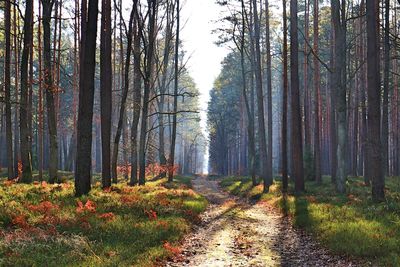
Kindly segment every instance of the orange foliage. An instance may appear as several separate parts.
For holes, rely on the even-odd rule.
[[[30,226],[26,220],[26,219],[25,215],[19,215],[15,216],[12,220],[12,224],[21,228],[25,229],[30,227]]]
[[[172,246],[167,240],[165,243],[164,241],[163,248],[166,250],[172,253],[173,254],[177,254],[181,253],[181,249],[178,247]]]
[[[164,220],[160,220],[157,222],[157,226],[158,228],[162,228],[166,230],[169,228],[168,222]]]
[[[124,164],[126,165],[121,165],[117,166],[117,173],[121,174],[128,175],[131,173],[131,165],[129,164]]]
[[[19,179],[17,177],[16,179],[8,180],[4,181],[4,185],[6,186],[10,186],[17,183]]]
[[[44,201],[36,205],[29,205],[28,208],[31,211],[47,214],[48,214],[52,211],[60,209],[59,208],[59,206],[50,202],[51,201]]]
[[[150,164],[147,166],[146,167],[146,176],[154,176],[161,173],[168,173],[171,171],[175,174],[179,168],[179,165],[174,165],[171,169],[170,165],[166,164],[167,165],[161,165],[157,163],[153,163],[155,164]]]
[[[77,206],[76,211],[78,213],[82,213],[86,211],[93,213],[96,212],[96,206],[94,202],[90,200],[86,200],[88,201],[83,205],[83,203],[82,202],[78,200],[77,202]]]
[[[20,159],[18,162],[18,176],[19,178],[22,177],[22,173],[23,167],[22,162]]]
[[[157,213],[155,211],[151,210],[147,211],[149,210],[145,210],[144,213],[147,214],[147,215],[149,219],[149,220],[153,221],[151,220],[157,220]]]
[[[115,217],[114,213],[110,212],[106,213],[104,213],[98,216],[98,217],[107,221],[111,221],[115,219]]]

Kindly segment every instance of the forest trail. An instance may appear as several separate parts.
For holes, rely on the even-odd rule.
[[[293,228],[289,220],[268,206],[261,204],[252,204],[231,196],[220,189],[215,181],[208,180],[206,176],[200,176],[193,180],[194,190],[205,196],[210,202],[209,209],[201,216],[201,222],[192,233],[182,242],[182,253],[164,265],[173,267],[180,266],[290,266],[357,266],[358,265],[340,257],[331,255],[323,249],[309,236],[304,233]]]

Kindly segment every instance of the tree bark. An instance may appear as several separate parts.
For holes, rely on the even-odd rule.
[[[296,194],[305,191],[304,180],[303,153],[302,140],[301,113],[300,104],[299,81],[299,74],[298,69],[299,65],[298,58],[298,45],[299,47],[298,38],[298,17],[297,15],[298,11],[297,0],[291,0],[290,5],[290,15],[291,19],[290,28],[290,34],[291,38],[290,45],[291,89],[291,117],[292,127],[291,132],[292,152],[293,168],[292,172],[295,183],[295,188]]]
[[[29,147],[31,137],[29,131],[28,113],[29,74],[28,76],[29,58],[30,50],[34,48],[31,45],[31,39],[33,38],[32,25],[31,27],[32,22],[33,0],[27,0],[25,8],[24,24],[23,51],[22,49],[21,63],[20,67],[21,75],[20,110],[20,148],[22,168],[22,175],[19,180],[24,183],[32,183],[32,168],[31,155]]]
[[[4,78],[4,87],[5,109],[6,131],[7,162],[8,170],[7,174],[9,180],[14,179],[15,175],[13,165],[13,144],[12,142],[13,138],[12,131],[11,108],[11,86],[10,79],[11,73],[10,69],[11,61],[11,1],[5,1],[5,47]]]
[[[287,134],[288,136],[287,130],[288,117],[287,119],[288,110],[288,55],[287,26],[287,17],[286,4],[286,0],[282,0],[283,6],[283,84],[282,115],[282,132],[281,136],[282,156],[282,191],[287,193],[288,187],[288,167]]]
[[[49,169],[49,182],[52,183],[58,182],[58,151],[57,128],[57,123],[55,105],[54,97],[58,89],[54,85],[53,81],[53,77],[51,55],[51,44],[50,40],[51,32],[51,19],[52,11],[54,0],[42,0],[43,8],[42,22],[43,24],[43,48],[44,64],[45,72],[44,83],[44,87],[46,94],[47,119],[49,135],[50,146]]]
[[[111,43],[111,36],[112,32],[111,27],[111,0],[102,0],[101,34],[101,43],[100,47],[101,53],[100,72],[101,70],[100,85],[101,91],[100,95],[101,115],[101,132],[102,154],[102,184],[103,188],[110,187],[111,185],[111,170],[110,166],[111,160],[111,149],[110,145],[111,137],[112,93],[112,77],[111,54],[112,50]]]
[[[320,71],[319,60],[315,55],[313,59],[314,67],[314,97],[315,105],[314,103],[315,112],[314,117],[315,121],[314,136],[314,174],[315,178],[314,180],[318,183],[322,182],[321,170],[320,135],[320,115],[321,117],[320,110]],[[313,21],[314,36],[313,49],[315,54],[318,55],[319,53],[319,4],[318,0],[314,0],[314,23]]]
[[[372,197],[374,201],[383,201],[385,197],[384,189],[385,185],[382,161],[381,137],[380,126],[381,121],[380,104],[380,94],[379,43],[379,6],[377,0],[366,0],[367,18],[367,79],[368,83],[367,87],[368,103],[368,148],[369,160],[368,164],[369,172],[372,178]]]
[[[88,13],[88,19],[86,23],[86,1],[82,1],[82,12],[83,22],[81,25],[82,28],[81,47],[83,51],[81,51],[81,58],[82,62],[80,72],[80,78],[79,105],[77,129],[77,148],[76,161],[75,184],[75,194],[78,196],[88,194],[91,188],[91,165],[92,143],[92,122],[93,118],[94,88],[95,62],[97,27],[98,5],[98,0],[89,0]]]

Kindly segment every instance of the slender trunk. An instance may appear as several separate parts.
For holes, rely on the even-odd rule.
[[[270,181],[267,172],[267,148],[265,130],[264,107],[263,87],[262,82],[261,58],[260,41],[260,24],[258,14],[257,5],[257,1],[253,0],[254,31],[255,58],[255,76],[257,99],[258,123],[259,135],[258,133],[259,138],[260,156],[261,171],[260,175],[263,179],[264,185],[264,192],[268,192],[272,181]]]
[[[5,1],[5,47],[4,78],[4,85],[5,109],[6,131],[6,139],[7,155],[8,177],[9,180],[14,179],[15,177],[13,165],[13,144],[12,142],[13,138],[12,131],[11,108],[11,86],[10,79],[11,73],[10,69],[11,61],[11,1]]]
[[[267,160],[266,173],[267,177],[266,178],[269,185],[272,185],[273,179],[273,143],[272,145],[273,139],[273,131],[272,126],[273,128],[272,113],[272,85],[271,56],[270,33],[270,24],[269,19],[270,21],[269,10],[269,1],[267,0],[265,2],[266,24],[266,43],[267,63],[266,61],[267,67],[267,111],[268,133],[268,140],[267,153],[268,157]],[[268,189],[265,185],[264,190]]]
[[[168,181],[171,182],[173,181],[174,169],[175,146],[176,141],[177,123],[178,92],[179,80],[179,44],[180,38],[179,40],[180,28],[180,1],[176,0],[176,12],[177,10],[176,19],[177,24],[176,26],[176,30],[175,53],[175,58],[174,62],[175,66],[174,97],[173,106],[173,112],[172,131],[171,142],[169,162],[169,166]]]
[[[22,51],[20,71],[21,71],[21,77],[20,108],[20,148],[22,168],[22,175],[20,181],[24,183],[32,183],[32,167],[31,156],[29,146],[30,142],[29,141],[31,137],[29,133],[28,118],[28,109],[29,77],[28,73],[29,63],[29,58],[30,50],[34,48],[31,47],[32,31],[32,25],[31,27],[32,20],[33,0],[27,0],[25,8],[24,25],[23,49]]]
[[[374,201],[383,201],[385,197],[384,189],[385,185],[382,160],[382,148],[380,126],[381,119],[380,108],[380,94],[379,43],[379,6],[377,0],[366,0],[367,20],[367,77],[368,83],[367,87],[368,103],[368,149],[369,159],[368,166],[370,174],[372,178],[372,196]]]
[[[283,89],[282,112],[282,132],[281,136],[282,148],[282,191],[287,193],[288,187],[288,167],[287,134],[288,136],[287,129],[287,120],[288,106],[287,108],[288,102],[288,52],[287,29],[287,17],[286,4],[286,0],[283,0],[283,60]]]
[[[133,69],[134,73],[133,83],[133,97],[134,101],[133,105],[133,116],[131,130],[131,170],[130,185],[133,186],[138,184],[138,178],[137,174],[138,166],[138,150],[137,146],[138,134],[138,128],[140,116],[140,106],[142,95],[141,97],[142,76],[140,66],[141,59],[141,55],[140,50],[141,50],[140,33],[138,18],[138,9],[137,7],[138,1],[136,0],[132,10],[131,17],[134,17],[134,30],[133,28],[134,40],[133,49],[134,65]]]
[[[320,68],[318,58],[314,57],[313,59],[314,63],[314,90],[315,112],[314,117],[315,117],[314,140],[314,170],[315,180],[318,184],[322,182],[321,170],[320,151],[320,115],[321,117],[320,110]],[[313,49],[315,54],[318,55],[319,53],[319,4],[318,0],[314,0],[314,21],[313,25],[314,31],[314,38]]]
[[[123,91],[119,113],[119,117],[118,124],[114,141],[113,149],[112,154],[112,180],[115,184],[117,181],[117,168],[118,156],[119,144],[122,134],[123,126],[125,118],[126,106],[126,102],[129,90],[130,76],[131,53],[132,51],[132,33],[133,25],[132,27],[133,20],[132,13],[129,23],[129,28],[127,34],[127,45],[125,61]]]
[[[290,34],[291,38],[290,45],[291,89],[291,119],[292,125],[291,134],[292,150],[293,168],[292,172],[295,183],[295,188],[296,194],[305,191],[304,180],[303,153],[302,140],[301,113],[300,104],[299,81],[299,74],[298,69],[299,65],[298,58],[298,33],[297,29],[298,25],[298,19],[297,15],[298,7],[297,0],[291,0],[290,5],[290,15],[291,19],[290,28]]]
[[[102,184],[103,188],[110,187],[111,185],[111,168],[110,164],[111,160],[110,156],[111,152],[110,148],[111,134],[112,97],[112,77],[111,54],[112,50],[111,43],[111,0],[102,0],[101,34],[101,61],[100,66],[101,72],[100,83],[101,92],[100,96],[101,114],[101,134],[102,156]]]
[[[51,44],[50,40],[51,32],[51,15],[54,1],[50,0],[42,0],[43,8],[42,22],[43,24],[43,45],[44,67],[45,69],[44,86],[46,94],[47,120],[49,136],[50,146],[49,169],[49,182],[52,183],[58,182],[58,151],[57,128],[56,112],[55,107],[55,103],[54,98],[57,93],[57,89],[54,85],[53,81],[53,77],[51,55]]]
[[[388,155],[389,149],[389,114],[389,96],[390,60],[390,0],[384,0],[385,8],[385,17],[384,40],[384,59],[383,57],[384,65],[384,80],[383,84],[382,119],[382,127],[381,131],[382,145],[382,166],[384,173],[384,175],[388,175],[389,159]]]
[[[81,59],[80,78],[79,105],[77,131],[77,146],[76,161],[75,184],[75,194],[78,196],[88,194],[91,188],[91,163],[92,141],[92,122],[93,118],[94,88],[95,62],[97,27],[98,5],[98,0],[89,0],[88,15],[88,19],[86,22],[86,1],[82,1],[82,20],[81,55]]]

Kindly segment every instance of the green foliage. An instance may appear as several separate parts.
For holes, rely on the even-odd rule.
[[[378,266],[400,266],[400,182],[398,177],[387,179],[387,197],[386,202],[378,204],[373,202],[370,196],[370,188],[364,185],[362,178],[349,178],[348,185],[348,194],[343,196],[336,195],[334,187],[330,182],[330,177],[324,177],[323,183],[319,185],[310,181],[306,182],[307,193],[297,197],[292,194],[283,196],[281,192],[281,182],[277,181],[270,189],[270,193],[262,195],[262,186],[251,188],[251,179],[247,177],[227,177],[222,179],[220,183],[223,188],[233,194],[253,198],[258,198],[279,208],[285,213],[292,217],[295,226],[305,229],[333,252],[371,261]]]
[[[26,185],[4,181],[0,183],[0,266],[151,266],[153,262],[171,255],[179,248],[172,246],[190,230],[191,223],[198,221],[198,214],[206,208],[207,200],[190,189],[191,179],[187,177],[176,177],[173,188],[169,188],[166,179],[150,182],[144,187],[130,187],[125,184],[120,184],[103,191],[98,182],[88,197],[74,198],[72,182],[56,185],[50,185],[44,182]]]

